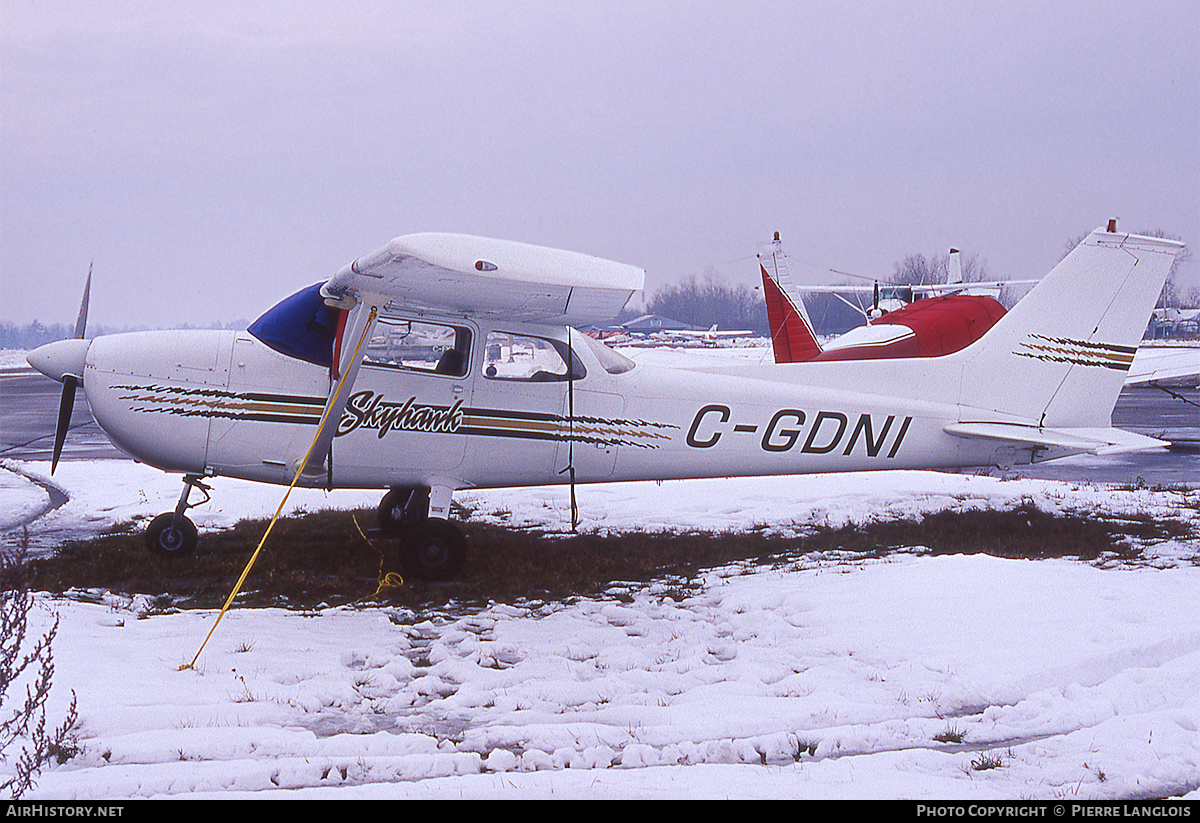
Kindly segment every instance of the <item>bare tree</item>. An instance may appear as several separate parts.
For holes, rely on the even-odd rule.
[[[693,276],[680,283],[662,288],[647,302],[647,311],[698,327],[708,327],[715,323],[725,329],[750,329],[760,331],[766,331],[766,318],[761,296],[746,285],[729,286],[717,270],[710,267],[702,278]]]
[[[940,259],[936,256],[931,260],[927,260],[922,254],[914,254],[895,264],[895,269],[890,279],[890,283],[910,285],[926,285],[945,282],[947,275],[947,261]]]

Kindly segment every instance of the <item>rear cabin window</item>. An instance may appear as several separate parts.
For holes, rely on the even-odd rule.
[[[486,338],[483,373],[487,379],[535,382],[551,382],[583,379],[585,371],[577,357],[572,358],[567,345],[560,341],[508,332],[491,331]],[[574,374],[569,374],[567,364],[569,358],[573,360]]]
[[[584,339],[604,369],[610,374],[616,375],[625,373],[632,370],[636,365],[635,361],[623,355],[591,337],[584,336]]]

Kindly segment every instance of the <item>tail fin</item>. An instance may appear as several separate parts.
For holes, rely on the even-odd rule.
[[[962,402],[986,413],[980,419],[1018,421],[1044,428],[1110,428],[1111,413],[1164,282],[1184,244],[1171,240],[1118,233],[1110,222],[1109,231],[1100,228],[1089,235],[977,342],[958,354],[964,366]]]
[[[802,301],[794,301],[789,293],[791,286],[791,278],[786,256],[782,250],[778,232],[775,232],[773,243],[761,245],[758,252],[769,325],[776,363],[806,362],[823,352],[814,332],[813,327]]]
[[[961,284],[963,281],[962,269],[959,250],[951,247],[948,257],[948,263],[947,284]]]

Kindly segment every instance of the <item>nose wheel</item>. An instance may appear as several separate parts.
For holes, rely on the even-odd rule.
[[[170,559],[189,556],[194,553],[198,543],[198,529],[184,513],[190,508],[209,502],[211,488],[202,482],[199,476],[188,475],[183,478],[184,488],[175,511],[161,514],[152,520],[144,535],[146,547],[152,553],[161,557]],[[190,491],[194,487],[199,489],[204,496],[204,500],[196,504],[189,504]]]
[[[152,553],[164,558],[186,557],[193,554],[198,544],[198,530],[189,518],[181,515],[177,516],[174,512],[166,512],[154,518],[145,533],[145,544]]]

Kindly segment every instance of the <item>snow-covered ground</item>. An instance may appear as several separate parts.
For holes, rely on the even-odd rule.
[[[1200,788],[1200,578],[1196,541],[1169,541],[1150,548],[1151,564],[1003,560],[984,556],[927,556],[915,549],[872,561],[813,555],[773,568],[739,565],[709,570],[695,591],[660,585],[614,587],[603,596],[566,603],[523,602],[456,611],[342,607],[310,612],[235,609],[222,620],[193,669],[178,669],[194,657],[216,619],[211,611],[148,615],[149,598],[97,591],[71,601],[41,597],[37,624],[59,617],[52,718],[75,691],[82,755],[43,774],[30,797],[52,799],[165,797],[682,798],[733,797],[1072,799],[1191,796]],[[1009,507],[1031,501],[1047,510],[1144,513],[1198,518],[1195,493],[1114,490],[1074,484],[920,472],[861,475],[617,484],[579,489],[584,529],[796,529],[809,522],[844,524],[952,508]],[[32,525],[32,532],[81,533],[172,508],[179,480],[127,461],[65,462],[52,479],[71,499]],[[485,520],[562,529],[569,520],[567,493],[558,488],[474,492],[457,497]],[[282,490],[218,479],[213,502],[192,512],[203,529],[274,511]],[[46,506],[47,465],[6,461],[0,474],[0,510],[8,516]],[[292,506],[375,505],[377,494],[296,492]]]

